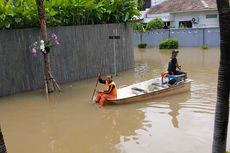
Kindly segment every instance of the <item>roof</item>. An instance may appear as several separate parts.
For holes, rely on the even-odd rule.
[[[203,10],[207,10],[212,9],[210,10],[217,9],[216,0],[167,0],[163,2],[162,3],[151,8],[149,10],[147,13],[148,14],[158,14],[170,12],[170,13],[184,11],[188,11]]]

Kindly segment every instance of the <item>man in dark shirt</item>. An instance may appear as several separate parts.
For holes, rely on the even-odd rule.
[[[178,53],[180,52],[178,50],[174,50],[173,49],[171,58],[168,64],[168,74],[173,75],[178,75],[185,74],[186,76],[186,73],[182,71],[181,70],[181,66],[178,65],[177,58],[176,58]],[[177,70],[178,68],[179,70],[180,71]]]

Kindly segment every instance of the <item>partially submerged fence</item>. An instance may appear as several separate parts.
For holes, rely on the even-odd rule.
[[[52,48],[50,54],[51,64],[51,68],[56,80],[61,83],[95,77],[100,70],[103,63],[105,66],[104,74],[113,73],[126,70],[134,67],[133,42],[133,31],[123,24],[108,24],[106,25],[69,26],[48,28],[48,33],[54,33],[59,37],[60,45]],[[0,30],[0,76],[0,96],[8,95],[14,93],[36,89],[42,87],[43,79],[43,57],[32,57],[29,47],[34,42],[39,40],[40,29],[33,29]]]
[[[142,41],[147,42],[149,47],[152,47],[159,46],[160,42],[168,38],[174,38],[178,40],[179,42],[179,47],[201,47],[201,46],[206,44],[210,47],[219,47],[220,45],[220,33],[219,28],[198,28],[196,29],[173,29],[167,30],[169,29],[156,30],[148,31],[145,33],[134,32],[134,42],[135,48],[138,44],[138,43]]]

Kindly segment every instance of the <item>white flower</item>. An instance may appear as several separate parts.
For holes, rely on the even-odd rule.
[[[45,45],[43,40],[41,40],[40,43],[40,50],[43,52],[45,52]]]

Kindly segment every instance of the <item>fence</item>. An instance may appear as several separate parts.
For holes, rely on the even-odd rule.
[[[100,70],[103,64],[105,64],[104,74],[113,73],[126,70],[134,67],[133,40],[133,32],[123,24],[109,24],[105,25],[98,25],[76,26],[57,27],[47,28],[50,35],[53,31],[59,37],[60,45],[56,46],[51,49],[50,58],[52,72],[56,80],[61,83],[73,81],[95,77]],[[40,29],[33,29],[0,30],[0,41],[1,39],[0,48],[0,96],[8,95],[14,93],[36,89],[42,87],[44,81],[43,66],[43,59],[41,54],[40,57],[32,57],[29,48],[32,43],[39,40]],[[112,39],[117,38],[119,39]]]
[[[140,33],[135,31],[134,34],[134,44],[135,48],[138,44],[138,43],[142,41],[147,42],[149,47],[152,47],[159,46],[160,42],[168,38],[174,38],[178,40],[179,42],[179,47],[200,47],[205,44],[206,44],[210,47],[219,47],[220,45],[220,33],[219,28],[200,28],[198,29],[173,29],[147,31],[146,33]]]

